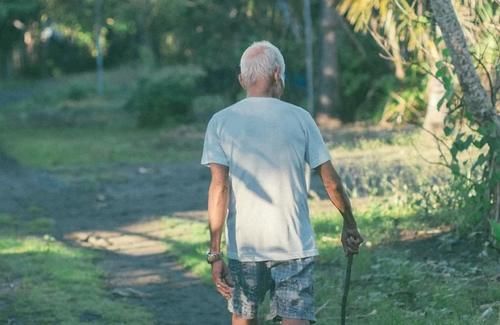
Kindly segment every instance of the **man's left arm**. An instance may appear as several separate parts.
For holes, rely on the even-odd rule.
[[[220,164],[210,163],[211,179],[208,195],[208,214],[210,234],[210,254],[221,254],[221,239],[226,217],[228,204],[228,167]],[[231,287],[226,279],[228,276],[228,270],[222,258],[212,262],[212,279],[219,293],[227,299],[231,294]]]

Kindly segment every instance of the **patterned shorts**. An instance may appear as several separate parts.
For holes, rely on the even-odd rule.
[[[313,276],[314,256],[305,258],[283,261],[246,262],[230,259],[228,264],[234,284],[233,295],[228,301],[228,308],[230,312],[246,319],[252,319],[257,318],[258,305],[264,300],[265,295],[269,290],[271,304],[270,313],[266,319],[277,321],[284,319],[303,319],[315,322],[313,290]]]

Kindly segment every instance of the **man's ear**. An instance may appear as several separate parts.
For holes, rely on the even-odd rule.
[[[243,81],[241,74],[238,74],[238,80],[242,88],[246,90],[246,87],[244,82]]]
[[[282,85],[280,86],[284,88],[285,84],[285,80],[281,78],[281,72],[279,68],[277,68],[274,73],[273,76],[274,79],[277,84],[281,84]]]
[[[281,79],[280,75],[280,71],[278,67],[274,72],[273,77],[276,83],[280,83],[279,82]]]

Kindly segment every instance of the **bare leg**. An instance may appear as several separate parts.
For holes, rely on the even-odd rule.
[[[310,324],[309,320],[305,320],[291,319],[283,319],[282,324],[283,325],[308,325]]]
[[[233,314],[232,319],[232,325],[258,325],[257,320],[255,319],[246,319],[242,318],[235,314]]]

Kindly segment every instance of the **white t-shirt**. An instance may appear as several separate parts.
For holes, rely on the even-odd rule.
[[[314,234],[309,217],[305,171],[307,163],[312,169],[331,159],[329,152],[314,121],[308,112],[297,106],[271,97],[248,97],[216,113],[209,122],[206,133],[201,163],[207,166],[211,163],[221,164],[229,167],[230,196],[226,228],[227,257],[243,261],[278,261],[313,256],[318,254],[315,244]]]

